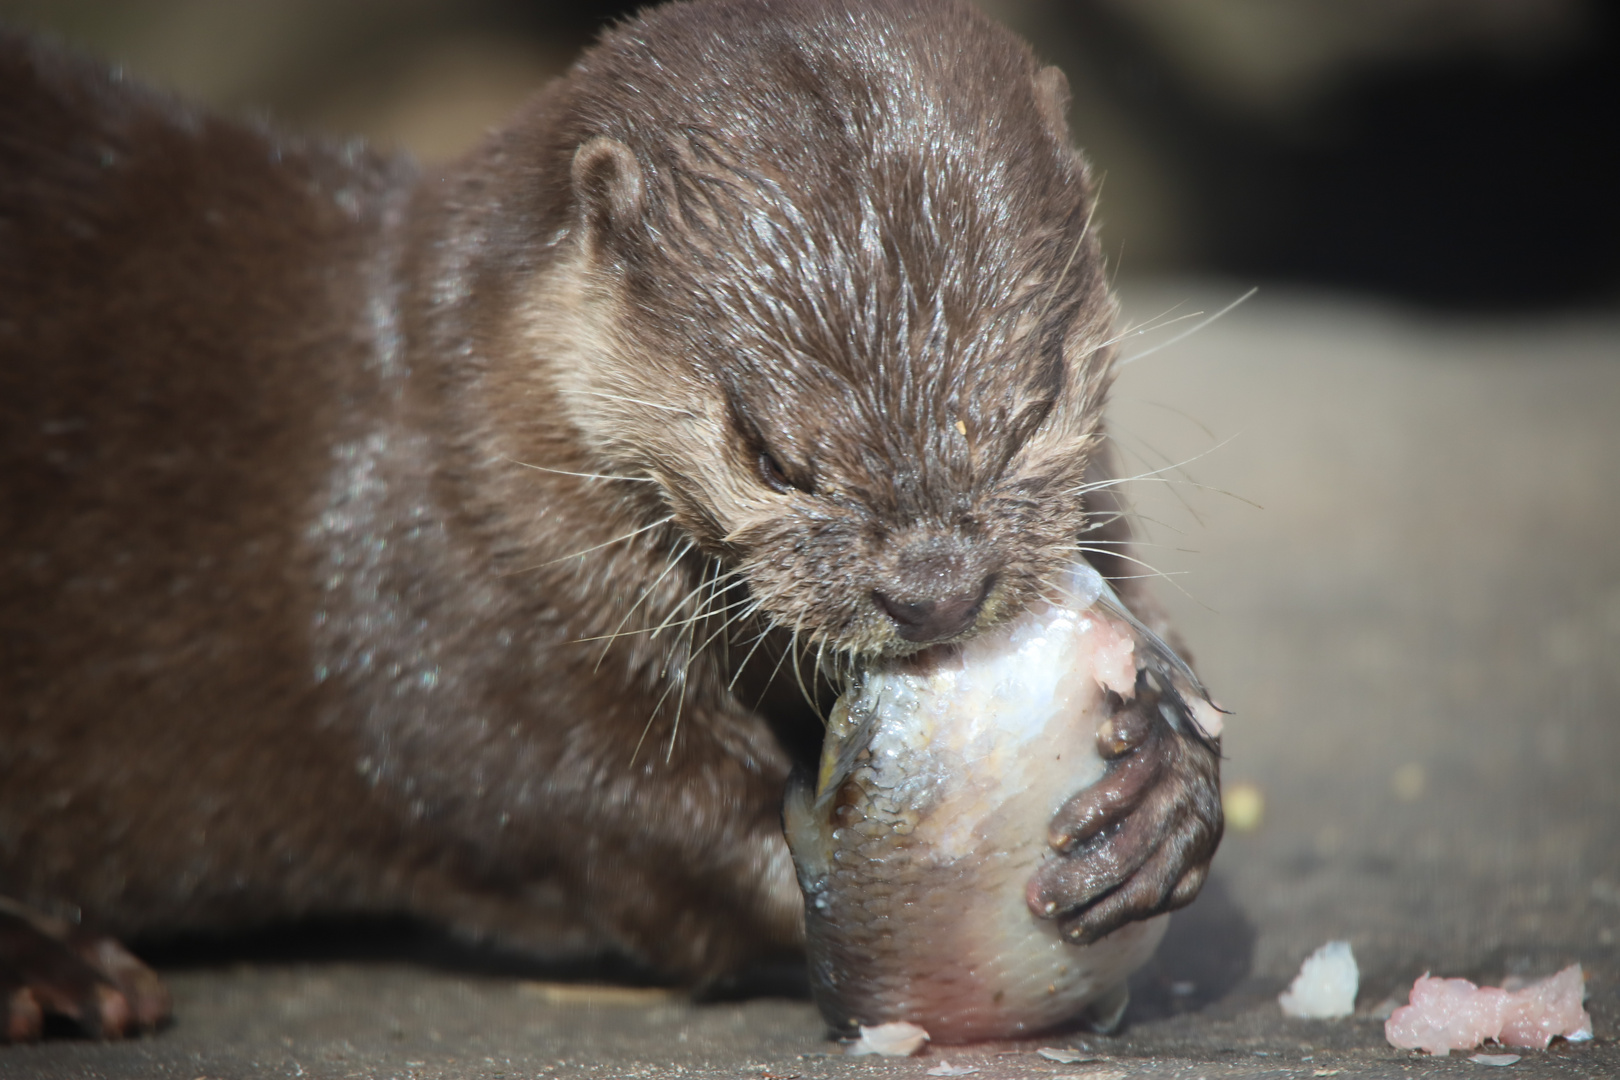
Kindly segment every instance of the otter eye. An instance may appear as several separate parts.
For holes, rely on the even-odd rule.
[[[757,464],[760,477],[767,486],[780,493],[784,493],[796,486],[789,479],[778,461],[768,452],[762,451],[759,455]]]

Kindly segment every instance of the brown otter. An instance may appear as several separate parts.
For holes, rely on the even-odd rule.
[[[0,44],[0,893],[126,936],[237,928],[314,914],[404,912],[557,958],[613,950],[677,977],[700,981],[799,943],[803,925],[779,818],[788,771],[817,753],[817,670],[970,636],[1021,611],[1080,550],[1119,553],[1127,530],[1108,488],[1102,429],[1114,311],[1092,226],[1092,184],[1065,131],[1063,77],[966,5],[915,0],[721,0],[661,7],[615,29],[482,148],[443,170],[219,120],[14,35]],[[1067,803],[1050,826],[1056,859],[1030,891],[1081,941],[1195,896],[1221,832],[1215,748],[1159,723],[1136,723],[1101,781]],[[36,931],[38,921],[0,914],[0,991],[12,1003],[11,1038],[32,1034],[39,1004],[119,1028],[105,981]],[[1105,575],[1121,576],[1121,556],[1089,554]],[[1122,578],[1120,592],[1142,614],[1146,598]]]

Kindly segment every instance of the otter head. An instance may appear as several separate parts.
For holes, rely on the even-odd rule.
[[[557,250],[570,264],[586,346],[558,377],[570,414],[606,472],[651,477],[675,525],[738,572],[768,620],[829,651],[853,656],[894,655],[973,634],[1054,589],[1088,525],[1083,473],[1098,444],[1113,312],[1091,226],[1092,186],[1066,134],[1062,74],[1039,66],[1023,44],[963,5],[851,2],[840,18],[871,24],[850,34],[825,5],[773,5],[767,19],[747,4],[652,12],[658,33],[636,24],[608,37],[570,77],[564,130],[570,198]]]

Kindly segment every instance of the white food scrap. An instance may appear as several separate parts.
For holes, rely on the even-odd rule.
[[[1409,1004],[1397,1009],[1385,1023],[1386,1039],[1394,1046],[1444,1056],[1452,1050],[1468,1050],[1488,1040],[1507,1046],[1544,1049],[1555,1036],[1579,1042],[1592,1038],[1592,1020],[1582,1005],[1585,995],[1584,976],[1578,963],[1549,977],[1515,990],[1478,986],[1464,979],[1418,978],[1411,991]]]
[[[888,1057],[905,1057],[917,1053],[929,1039],[929,1034],[922,1026],[902,1021],[871,1026],[861,1025],[859,1037],[845,1047],[846,1056],[874,1055]]]
[[[1105,690],[1111,690],[1128,700],[1134,698],[1136,681],[1135,642],[1130,628],[1123,623],[1088,615],[1081,620],[1082,640],[1091,651],[1091,674],[1097,684]]]
[[[927,1070],[927,1076],[954,1077],[970,1075],[979,1072],[978,1067],[960,1066],[952,1066],[948,1059],[941,1059],[937,1067]]]
[[[1330,941],[1307,957],[1289,988],[1278,999],[1284,1013],[1295,1018],[1322,1019],[1338,1018],[1352,1015],[1359,982],[1359,972],[1349,941]]]

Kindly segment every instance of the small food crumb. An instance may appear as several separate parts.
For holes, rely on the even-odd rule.
[[[1264,812],[1264,796],[1258,786],[1252,783],[1244,782],[1230,785],[1223,793],[1223,810],[1227,827],[1236,832],[1251,832],[1260,825]]]
[[[1348,1016],[1354,1011],[1354,1003],[1359,984],[1359,972],[1349,941],[1331,941],[1319,948],[1304,961],[1298,974],[1288,989],[1278,999],[1285,1014],[1296,1018],[1327,1019]]]
[[[1086,624],[1090,627],[1084,638],[1091,646],[1091,672],[1093,680],[1103,689],[1112,691],[1127,699],[1134,697],[1136,681],[1135,641],[1133,632],[1125,624],[1109,619],[1089,619]]]
[[[943,1077],[955,1077],[973,1074],[979,1071],[978,1067],[958,1066],[952,1066],[948,1060],[942,1058],[938,1066],[927,1071],[927,1075]]]
[[[1038,1055],[1048,1060],[1064,1064],[1075,1064],[1100,1060],[1100,1059],[1083,1051],[1069,1048],[1063,1048],[1048,1047],[1036,1050]]]
[[[902,1021],[871,1026],[861,1025],[859,1037],[845,1048],[846,1056],[874,1055],[888,1057],[904,1057],[917,1053],[929,1038],[928,1032],[919,1025]]]
[[[1477,1054],[1469,1058],[1470,1061],[1477,1064],[1493,1066],[1507,1066],[1517,1063],[1522,1057],[1516,1054],[1499,1054],[1495,1055]]]
[[[1453,1050],[1470,1049],[1488,1040],[1508,1046],[1543,1049],[1559,1035],[1574,1042],[1592,1038],[1592,1019],[1582,1006],[1585,994],[1584,976],[1578,963],[1549,977],[1515,990],[1495,987],[1482,988],[1464,979],[1419,978],[1412,988],[1409,1004],[1397,1009],[1385,1023],[1386,1040],[1399,1049],[1420,1049],[1443,1057]]]
[[[670,988],[620,986],[577,983],[531,981],[520,982],[517,987],[519,994],[537,997],[548,1004],[571,1006],[645,1007],[654,1004],[678,999],[681,992]]]

